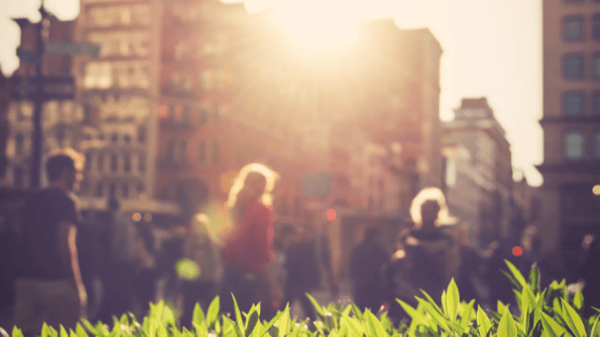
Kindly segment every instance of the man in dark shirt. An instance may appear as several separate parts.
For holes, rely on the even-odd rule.
[[[77,228],[80,223],[80,216],[77,204],[78,200],[72,192],[77,188],[84,159],[73,150],[68,150],[63,153],[53,155],[46,162],[46,171],[50,186],[34,193],[26,203],[23,218],[23,251],[25,262],[19,267],[21,274],[16,283],[17,297],[16,302],[15,325],[27,334],[39,334],[44,322],[57,329],[61,324],[67,329],[74,328],[79,319],[85,315],[87,297],[80,273],[76,243]]]
[[[354,297],[356,305],[362,310],[369,309],[373,312],[377,312],[384,301],[385,292],[383,291],[384,287],[384,268],[388,261],[388,254],[380,245],[377,241],[378,229],[372,228],[366,232],[363,242],[354,249],[351,256],[351,274],[354,284]]]

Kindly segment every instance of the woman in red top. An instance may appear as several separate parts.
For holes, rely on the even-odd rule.
[[[242,312],[248,312],[253,304],[262,303],[262,312],[268,311],[270,303],[277,307],[283,298],[281,288],[276,279],[273,249],[273,228],[274,216],[271,191],[273,190],[277,174],[262,164],[251,164],[244,167],[238,175],[230,192],[227,204],[233,225],[230,231],[224,235],[223,260],[225,269],[221,286],[221,307],[224,312],[233,313],[234,309],[231,293],[234,294],[239,307]]]

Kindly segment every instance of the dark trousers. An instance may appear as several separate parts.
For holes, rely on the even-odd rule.
[[[356,283],[354,286],[354,297],[355,303],[360,310],[363,311],[366,309],[370,309],[373,314],[377,313],[384,301],[383,296],[383,292],[381,288],[377,283],[373,284],[369,283]]]
[[[183,313],[181,319],[181,324],[189,329],[193,327],[191,323],[193,315],[193,313],[196,303],[199,303],[204,312],[207,313],[208,306],[216,295],[215,286],[216,288],[215,282],[211,281],[183,281],[182,287],[184,296]]]
[[[309,292],[309,288],[304,285],[299,284],[287,283],[285,289],[285,294],[284,305],[289,302],[290,308],[296,299],[299,299],[304,313],[306,317],[310,318],[311,321],[316,319],[315,309],[312,303],[305,294]]]
[[[149,311],[150,308],[149,303],[154,302],[156,294],[156,287],[157,271],[154,269],[143,269],[135,273],[133,282],[134,286],[134,294],[136,301],[140,304],[142,312],[140,313],[145,316]]]
[[[100,310],[99,319],[105,322],[112,322],[112,316],[122,317],[121,315],[132,311],[133,307],[133,287],[134,265],[130,263],[122,263],[116,262],[111,264],[111,269],[104,274],[103,283],[104,294],[103,299],[103,304]]]
[[[260,274],[244,271],[235,267],[225,267],[220,293],[220,299],[221,309],[223,313],[229,313],[235,316],[235,309],[233,300],[231,294],[235,296],[236,301],[241,312],[249,312],[253,304],[261,303],[261,319],[270,320],[271,317],[274,317],[275,311],[268,299],[268,289],[266,289],[266,281],[264,276]]]

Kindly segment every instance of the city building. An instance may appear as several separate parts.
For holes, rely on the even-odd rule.
[[[469,225],[469,240],[472,245],[482,248],[487,246],[491,241],[511,236],[511,231],[509,227],[511,210],[509,206],[513,191],[512,168],[510,145],[505,136],[505,132],[494,116],[494,112],[488,104],[486,98],[467,98],[462,100],[461,106],[454,111],[455,115],[453,120],[443,124],[443,135],[445,163],[445,176],[444,187],[451,213]]]
[[[149,200],[154,194],[155,165],[158,141],[159,84],[160,66],[160,24],[162,1],[151,0],[114,2],[110,0],[83,0],[77,21],[76,40],[102,45],[99,57],[78,57],[74,68],[78,93],[78,101],[83,110],[82,138],[79,144],[80,149],[86,156],[86,170],[80,193],[83,200],[104,201],[111,195],[123,200]]]
[[[6,175],[8,183],[20,188],[29,188],[29,167],[31,159],[33,102],[24,97],[14,97],[9,105],[8,112],[9,129],[6,150],[9,163]],[[82,111],[73,99],[68,99],[45,101],[42,111],[43,155],[55,149],[71,147],[77,149],[81,135]],[[50,76],[73,76],[73,57],[69,55],[45,54],[42,67],[45,75]],[[75,21],[61,21],[51,14],[48,19],[49,25],[47,40],[51,42],[74,42]],[[21,30],[21,43],[20,48],[27,51],[36,51],[36,30],[37,24],[31,22],[27,19],[15,19]],[[30,60],[21,60],[19,68],[13,73],[12,78],[33,76],[35,72],[35,64]],[[43,173],[41,182],[45,182],[45,174]],[[18,93],[20,88],[12,88]]]
[[[442,162],[440,138],[439,99],[440,92],[439,75],[439,68],[442,51],[440,44],[428,29],[399,29],[392,19],[365,21],[360,25],[358,43],[363,60],[373,60],[362,64],[362,86],[368,88],[366,94],[367,100],[361,108],[361,123],[372,139],[386,148],[390,155],[394,154],[395,158],[390,158],[389,162],[397,164],[390,167],[401,179],[401,186],[407,186],[399,195],[402,210],[408,208],[412,199],[420,189],[433,186],[442,187]]]
[[[9,123],[8,114],[10,102],[10,92],[9,81],[0,68],[0,161],[6,159],[6,146],[8,141],[9,131]],[[4,177],[0,177],[1,180]]]
[[[600,89],[598,82],[600,75],[600,3],[596,1],[554,0],[543,2],[543,117],[540,122],[544,133],[544,162],[537,167],[545,179],[539,194],[542,206],[541,233],[543,240],[543,252],[548,253],[559,253],[566,258],[565,265],[573,265],[576,253],[581,247],[583,237],[589,234],[600,235],[600,190],[594,188],[600,181]]]

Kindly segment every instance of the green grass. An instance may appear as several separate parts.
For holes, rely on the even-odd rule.
[[[409,325],[403,324],[395,328],[385,313],[377,315],[368,310],[361,312],[353,303],[343,308],[338,304],[331,304],[326,307],[321,306],[307,294],[317,310],[317,318],[314,322],[298,320],[290,316],[289,305],[268,322],[260,319],[260,305],[254,305],[248,313],[241,313],[237,306],[232,318],[219,314],[219,296],[213,300],[206,313],[196,304],[192,321],[194,328],[190,331],[178,325],[172,310],[162,302],[152,305],[149,314],[140,322],[132,314],[124,315],[119,319],[113,316],[112,328],[100,321],[95,325],[83,319],[72,332],[61,327],[59,332],[44,324],[40,337],[81,337],[96,336],[115,337],[119,336],[152,337],[233,336],[237,337],[330,336],[343,337],[382,336],[493,336],[526,337],[549,336],[600,337],[597,314],[586,320],[581,315],[583,308],[583,297],[580,290],[575,295],[567,292],[565,280],[560,283],[555,281],[546,289],[540,289],[540,273],[534,264],[527,280],[510,262],[506,261],[510,273],[506,273],[513,285],[518,307],[517,314],[512,313],[508,306],[499,302],[495,311],[485,311],[473,301],[467,303],[460,300],[459,291],[453,279],[443,294],[440,307],[424,292],[424,298],[418,298],[419,303],[416,308],[397,300],[412,319]],[[12,332],[12,337],[23,337],[21,332],[16,326]],[[3,329],[2,334],[9,336]]]

